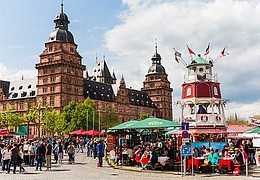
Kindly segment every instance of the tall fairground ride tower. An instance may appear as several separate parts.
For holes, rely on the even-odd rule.
[[[212,139],[217,137],[215,136],[208,137],[211,133],[213,135],[225,134],[227,125],[226,122],[224,107],[227,100],[223,99],[221,93],[220,84],[218,81],[217,74],[213,73],[214,61],[210,58],[207,60],[207,52],[204,54],[206,58],[203,58],[199,53],[194,60],[192,56],[196,54],[188,47],[188,51],[189,51],[191,55],[192,61],[188,64],[185,63],[178,52],[175,52],[175,56],[176,60],[182,61],[185,65],[187,69],[187,73],[184,77],[184,81],[182,85],[182,99],[176,103],[181,106],[180,122],[189,122],[190,132],[193,136],[193,141],[197,141],[198,135],[204,134],[204,141],[210,141],[205,138]],[[224,55],[225,47],[223,53],[219,56],[217,60]]]

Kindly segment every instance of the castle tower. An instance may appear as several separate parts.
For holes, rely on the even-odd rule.
[[[145,81],[143,83],[143,87],[141,90],[146,92],[151,99],[155,104],[157,107],[156,117],[165,119],[172,120],[172,94],[173,90],[170,86],[170,82],[168,80],[168,75],[167,75],[164,67],[162,66],[161,61],[162,59],[160,55],[157,51],[157,46],[155,46],[155,52],[151,59],[152,60],[152,64],[149,68],[146,77]]]
[[[217,75],[212,72],[213,65],[213,61],[208,61],[204,59],[198,54],[198,57],[186,66],[188,73],[184,78],[184,82],[182,85],[182,99],[177,103],[181,103],[181,122],[188,122],[191,128],[215,128],[226,130],[226,121],[224,112],[224,108],[225,100],[222,99],[221,94],[220,88],[220,84],[217,80]]]
[[[63,4],[61,4],[61,11],[56,17],[54,21],[55,25],[55,30],[50,33],[48,41],[45,45],[45,49],[40,56],[40,63],[36,64],[36,68],[38,71],[38,75],[37,102],[47,106],[51,106],[58,110],[62,111],[64,106],[66,106],[70,101],[74,100],[78,102],[83,102],[84,98],[83,93],[83,71],[85,70],[85,66],[82,63],[82,58],[77,51],[77,46],[74,42],[74,38],[72,34],[68,29],[68,26],[70,22],[67,15],[63,11]]]

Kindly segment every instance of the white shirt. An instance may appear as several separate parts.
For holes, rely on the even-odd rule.
[[[9,152],[6,148],[6,150],[3,150],[3,160],[7,160],[11,159],[10,152],[10,150]]]

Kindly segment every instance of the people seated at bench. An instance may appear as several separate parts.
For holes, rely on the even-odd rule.
[[[216,149],[214,154],[213,155],[212,159],[211,160],[211,164],[214,165],[218,165],[219,164],[219,160],[222,158],[220,154],[222,152],[218,149]]]

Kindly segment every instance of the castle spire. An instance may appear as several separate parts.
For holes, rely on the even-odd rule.
[[[63,13],[63,0],[61,0],[61,13]]]

